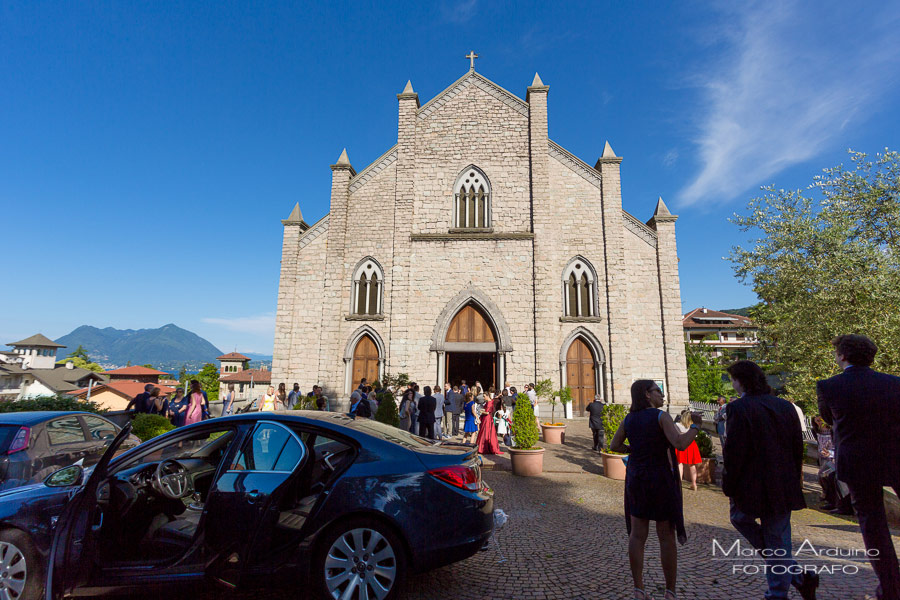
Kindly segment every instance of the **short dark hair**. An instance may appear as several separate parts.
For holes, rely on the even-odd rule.
[[[193,385],[195,384],[200,385],[200,382],[196,379],[192,379],[191,381],[190,379],[190,384]]]
[[[731,378],[739,381],[746,394],[754,395],[760,395],[773,393],[767,381],[766,376],[762,369],[753,361],[745,360],[739,360],[726,369]]]
[[[657,384],[652,380],[636,380],[631,387],[631,393],[632,403],[629,412],[636,412],[652,406],[646,393]]]
[[[432,390],[430,386],[425,386],[424,389],[424,395],[426,396],[430,396],[432,392]]]
[[[863,335],[851,334],[837,336],[832,340],[832,344],[837,352],[844,356],[845,360],[855,366],[870,366],[873,362],[878,349],[875,343],[869,338]]]

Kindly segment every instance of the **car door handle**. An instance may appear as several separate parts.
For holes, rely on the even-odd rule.
[[[256,503],[260,499],[260,494],[258,490],[253,490],[248,492],[246,496],[249,503],[252,504]]]

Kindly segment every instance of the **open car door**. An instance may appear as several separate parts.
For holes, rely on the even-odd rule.
[[[133,425],[129,423],[122,428],[108,447],[81,489],[76,491],[58,519],[48,562],[45,592],[46,600],[58,600],[86,582],[91,570],[90,566],[96,550],[96,534],[102,525],[103,519],[103,509],[97,495],[100,484],[106,479],[109,463],[130,434]]]
[[[277,521],[278,503],[289,486],[296,480],[295,476],[308,462],[308,451],[306,446],[293,430],[280,423],[260,420],[243,443],[211,490],[206,505],[204,532],[207,555],[210,559],[206,572],[208,576],[229,587],[237,586],[242,574],[256,565],[265,552],[259,542],[268,538],[270,533],[265,529],[274,527]]]

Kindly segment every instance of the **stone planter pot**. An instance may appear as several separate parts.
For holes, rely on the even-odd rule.
[[[624,461],[625,455],[608,454],[604,452],[601,452],[602,463],[604,471],[604,475],[609,478],[617,480],[624,480],[626,473],[626,466]]]
[[[528,449],[512,448],[508,448],[511,457],[512,471],[514,475],[525,476],[536,476],[542,474],[544,448]]]
[[[565,437],[566,425],[553,425],[541,424],[543,441],[548,444],[561,444],[565,442]]]
[[[716,472],[717,460],[714,458],[706,458],[702,460],[701,464],[696,465],[697,473],[697,483],[710,484],[715,484],[716,482],[715,476]],[[689,475],[687,471],[686,464],[683,473],[683,481],[689,481]]]

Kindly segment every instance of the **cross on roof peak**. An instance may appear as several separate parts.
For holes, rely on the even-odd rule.
[[[476,51],[472,50],[471,49],[470,53],[465,56],[466,58],[470,59],[470,70],[474,70],[474,60],[480,56],[474,52]]]

